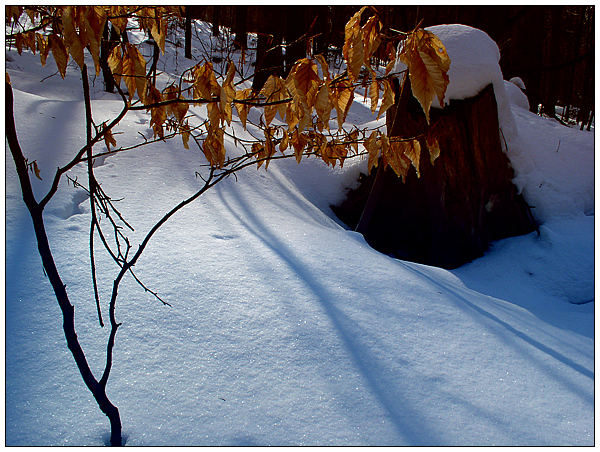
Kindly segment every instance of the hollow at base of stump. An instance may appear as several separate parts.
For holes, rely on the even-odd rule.
[[[512,182],[514,173],[507,156],[501,148],[496,101],[491,84],[476,96],[465,100],[452,101],[448,107],[431,111],[431,124],[436,128],[441,154],[432,165],[426,147],[422,145],[419,178],[412,169],[403,183],[391,169],[384,170],[380,167],[363,177],[359,187],[348,192],[347,198],[340,206],[331,206],[337,216],[350,227],[362,233],[369,244],[375,249],[398,258],[450,269],[455,268],[482,255],[491,241],[532,232],[537,226],[527,205]],[[421,108],[405,85],[402,93],[397,93],[397,104],[388,111],[388,136],[413,137],[423,131],[418,128],[427,127]]]

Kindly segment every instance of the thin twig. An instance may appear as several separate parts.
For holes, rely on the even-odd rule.
[[[94,254],[94,231],[96,223],[95,204],[95,191],[96,181],[93,173],[92,148],[91,142],[92,136],[92,117],[87,66],[84,64],[81,70],[85,108],[86,118],[86,140],[87,146],[86,153],[88,157],[87,167],[89,186],[89,192],[91,215],[89,241],[89,245],[91,272],[94,294],[99,323],[101,327],[105,327],[102,317],[96,274],[96,270]]]
[[[171,307],[173,306],[161,298],[158,294],[147,287],[135,274],[131,268],[128,269],[130,273],[138,284],[146,291],[144,292],[148,292],[165,305]]]

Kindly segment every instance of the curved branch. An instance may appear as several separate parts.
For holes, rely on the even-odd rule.
[[[52,198],[58,189],[58,187],[61,177],[68,171],[79,163],[83,162],[83,155],[86,154],[88,147],[91,147],[102,139],[106,133],[119,123],[130,109],[128,103],[125,103],[124,107],[116,118],[106,127],[92,138],[88,146],[88,143],[81,149],[80,149],[72,160],[64,166],[57,168],[52,185],[45,197],[40,201],[39,205],[43,209]]]

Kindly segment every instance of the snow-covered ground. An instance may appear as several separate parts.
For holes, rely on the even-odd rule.
[[[541,224],[539,232],[495,242],[483,258],[452,271],[392,259],[371,249],[359,234],[346,230],[329,210],[367,164],[354,160],[333,169],[314,159],[273,161],[267,171],[250,168],[216,186],[165,224],[136,267],[139,277],[173,306],[164,306],[129,279],[121,287],[117,310],[119,329],[108,393],[121,412],[127,445],[594,445],[594,132],[579,132],[529,113],[508,86],[504,106],[516,126],[506,141],[518,184]],[[102,445],[108,441],[108,424],[83,383],[65,343],[59,309],[41,267],[28,214],[20,198],[16,173],[7,147],[6,158],[6,444],[10,445]],[[7,50],[7,68],[13,84],[18,135],[27,158],[38,161],[43,181],[33,180],[38,196],[49,185],[54,168],[82,146],[85,137],[80,82],[76,68],[71,67],[64,82],[58,75],[39,82],[56,71],[52,60],[42,69],[37,56]],[[141,237],[169,208],[199,187],[195,172],[204,160],[199,149],[185,150],[179,140],[141,148],[97,162],[96,175],[134,227],[133,239]],[[98,326],[90,283],[88,248],[89,208],[84,192],[64,183],[45,213],[51,246],[75,308],[78,334],[95,372],[101,371],[107,332]],[[117,128],[119,145],[151,131],[147,115],[132,112]],[[120,109],[118,97],[103,92],[99,77],[93,87],[94,119],[108,118]],[[97,251],[102,298],[105,302],[117,267]],[[180,47],[176,58],[172,48],[159,79],[162,83],[194,62],[185,61]],[[360,95],[348,118],[357,125],[374,121]],[[76,167],[71,174],[85,180],[85,168]],[[457,28],[444,30],[455,36]]]

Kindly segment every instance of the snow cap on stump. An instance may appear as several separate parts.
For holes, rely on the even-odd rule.
[[[458,24],[429,26],[425,29],[433,33],[441,40],[445,47],[451,62],[448,73],[449,79],[449,84],[446,91],[445,101],[446,105],[452,100],[474,97],[488,85],[492,82],[498,107],[498,115],[500,127],[505,138],[508,139],[516,134],[516,125],[510,107],[509,100],[506,94],[503,76],[499,65],[500,53],[497,44],[483,31],[469,26]],[[407,68],[398,58],[394,71],[399,72]],[[440,108],[439,102],[435,98],[432,107]]]

